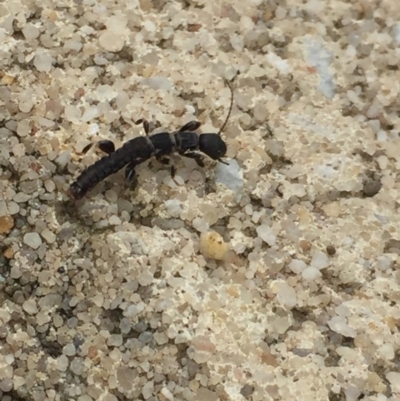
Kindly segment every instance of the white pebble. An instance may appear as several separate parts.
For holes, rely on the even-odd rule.
[[[30,233],[28,233],[24,235],[23,240],[24,243],[30,247],[34,249],[38,249],[42,243],[42,241],[38,233],[34,232]]]
[[[216,169],[216,181],[224,185],[228,188],[235,192],[237,192],[241,190],[243,186],[243,171],[235,159],[224,160],[230,164],[227,165],[223,163],[218,163]]]
[[[40,33],[39,29],[35,26],[31,24],[27,24],[22,30],[22,32],[24,36],[27,40],[36,39],[38,36],[39,38]]]
[[[50,72],[54,59],[53,58],[49,53],[45,52],[41,52],[37,54],[36,55],[33,62],[33,63],[36,69],[41,72]]]
[[[94,106],[89,106],[84,112],[81,118],[81,121],[84,122],[88,122],[93,119],[99,117],[100,113],[98,107]]]
[[[209,230],[209,225],[206,221],[199,217],[196,217],[192,222],[193,228],[200,232],[205,232]]]
[[[166,201],[165,201],[164,205],[170,216],[174,218],[178,218],[183,209],[182,202],[176,199],[171,199]]]
[[[395,353],[393,345],[389,343],[386,343],[381,346],[380,347],[378,351],[380,358],[387,361],[392,360],[394,359],[395,355]]]
[[[314,267],[310,266],[301,272],[303,279],[304,279],[308,281],[312,281],[317,279],[321,277],[322,275],[322,273],[317,269]]]
[[[55,159],[55,163],[62,169],[66,167],[71,158],[71,155],[69,151],[64,151]]]
[[[25,155],[25,148],[24,144],[20,143],[19,143],[12,147],[14,155],[18,157],[21,157]]]
[[[348,326],[347,319],[341,316],[335,316],[327,322],[331,330],[346,337],[348,337],[355,338],[357,333],[356,332],[356,331]]]
[[[329,258],[327,254],[323,252],[319,251],[317,251],[313,256],[312,260],[310,264],[311,266],[316,268],[316,269],[320,270],[324,268],[328,267],[329,263]]]
[[[74,345],[73,343],[69,343],[63,347],[63,354],[67,356],[74,356],[76,354],[76,350]]]
[[[138,303],[140,304],[135,304],[129,305],[127,309],[124,311],[123,315],[126,317],[134,317],[136,316],[144,310],[145,306],[145,304],[143,303]]]
[[[287,307],[288,308],[292,308],[296,306],[297,304],[297,300],[296,291],[291,286],[284,282],[279,284],[279,290],[278,288],[277,298],[278,302]]]
[[[96,89],[95,94],[98,100],[102,102],[105,101],[110,101],[114,99],[117,95],[117,92],[109,85],[101,85]]]
[[[66,120],[70,122],[76,122],[80,120],[82,114],[81,110],[77,107],[72,105],[67,105],[64,110],[64,115]]]
[[[302,273],[307,267],[307,265],[304,261],[297,259],[292,259],[288,267],[293,273],[298,274]]]
[[[276,236],[271,227],[265,224],[259,226],[256,230],[259,237],[270,246],[273,246],[276,242]]]
[[[387,372],[386,377],[387,379],[391,385],[392,388],[390,389],[394,392],[400,392],[400,373],[396,371],[393,371],[388,373]]]

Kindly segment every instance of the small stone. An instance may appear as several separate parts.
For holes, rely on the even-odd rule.
[[[381,346],[380,346],[378,350],[379,356],[383,359],[387,361],[393,360],[395,356],[395,351],[393,345],[389,343],[386,343]]]
[[[400,391],[400,373],[398,372],[393,371],[386,374],[386,378],[390,383],[392,388],[391,389],[394,394],[394,392],[399,393]]]
[[[331,256],[335,255],[336,251],[335,247],[331,245],[329,245],[326,247],[326,251],[329,256]]]
[[[346,401],[356,401],[358,400],[361,393],[361,392],[357,387],[353,385],[350,385],[345,389],[344,394],[345,392]]]
[[[327,322],[331,330],[346,337],[356,338],[356,334],[357,334],[355,330],[349,327],[346,318],[342,316],[335,316]]]
[[[119,347],[122,345],[123,341],[122,335],[118,334],[113,334],[108,338],[107,343],[107,345],[110,346]]]
[[[36,232],[31,232],[33,233],[28,233],[24,235],[23,240],[24,243],[30,247],[34,249],[38,249],[42,243],[42,241],[40,237]]]
[[[22,30],[22,32],[24,36],[27,40],[35,39],[39,37],[40,33],[40,32],[39,28],[38,28],[32,24],[26,24],[26,25]]]
[[[14,220],[12,216],[1,216],[0,219],[0,234],[4,234],[7,233],[13,228],[14,224]]]
[[[100,111],[98,107],[96,106],[89,106],[84,112],[81,118],[81,121],[84,122],[88,122],[93,119],[98,118],[100,115]]]
[[[22,307],[24,310],[26,312],[31,315],[33,315],[37,313],[38,311],[37,305],[35,299],[30,298],[23,303]]]
[[[265,224],[259,226],[256,230],[259,237],[270,246],[271,246],[275,245],[276,241],[276,236],[271,227]]]
[[[100,34],[99,40],[100,46],[101,46],[106,50],[112,52],[117,52],[121,51],[125,43],[125,39],[123,35],[117,32],[108,29],[106,30]]]
[[[160,76],[152,76],[154,77],[144,79],[140,82],[145,85],[146,85],[155,90],[159,89],[167,91],[172,89],[173,87],[172,83],[171,82],[168,78]]]
[[[382,188],[382,184],[380,180],[369,179],[365,181],[363,185],[363,192],[364,196],[368,197],[372,197],[376,195],[380,190]]]
[[[326,268],[329,264],[329,259],[326,253],[319,251],[317,251],[313,256],[313,257],[310,264],[313,268],[314,267],[319,270]]]
[[[3,256],[7,259],[12,259],[14,255],[14,251],[12,247],[7,248],[3,253]]]
[[[81,375],[83,373],[84,369],[84,359],[80,357],[75,357],[72,361],[70,365],[70,368],[73,373],[77,375]]]
[[[175,218],[179,218],[183,208],[182,202],[176,199],[172,199],[165,201],[164,205],[170,216],[170,217]]]
[[[240,191],[243,187],[243,171],[236,160],[233,159],[223,160],[228,163],[227,165],[223,163],[218,163],[216,169],[216,181],[219,183],[224,185],[231,190],[235,192]]]
[[[17,135],[21,137],[23,137],[28,136],[31,131],[30,122],[28,119],[24,119],[19,122],[18,121],[17,130]]]
[[[125,317],[134,317],[136,316],[143,311],[145,307],[144,303],[139,303],[141,304],[135,304],[129,305],[127,309],[123,313]]]
[[[13,387],[13,382],[12,378],[6,378],[0,381],[0,389],[4,392],[6,393],[10,391]],[[5,396],[4,400],[6,398]]]
[[[82,115],[82,114],[81,110],[77,107],[72,105],[67,105],[64,110],[65,119],[68,121],[72,122],[76,122],[79,121]]]
[[[64,355],[69,356],[74,356],[76,353],[76,349],[73,343],[69,343],[71,344],[68,344],[63,347],[63,351],[62,351]]]
[[[302,278],[308,281],[312,281],[317,279],[321,277],[322,275],[322,274],[317,268],[310,266],[303,271],[302,272]]]
[[[5,74],[1,79],[2,80],[0,82],[4,85],[12,85],[15,80],[15,77],[11,75],[7,74]]]
[[[112,215],[114,216],[110,216],[109,220],[109,224],[111,225],[115,225],[116,226],[121,224],[122,222],[120,218],[116,215]]]
[[[60,371],[66,371],[68,367],[69,362],[67,356],[63,355],[60,355],[57,359],[57,369]]]
[[[304,240],[300,240],[299,244],[300,246],[303,251],[303,252],[307,252],[311,249],[311,245],[312,246],[310,241]]]
[[[291,286],[284,282],[279,284],[279,290],[278,288],[277,298],[278,302],[282,304],[284,306],[290,309],[296,306],[297,304],[297,300],[296,291]]]
[[[64,169],[70,160],[71,159],[71,155],[69,151],[64,151],[55,159],[55,163],[62,169]]]
[[[247,384],[245,385],[244,385],[240,391],[241,395],[246,398],[250,397],[253,393],[255,389],[254,387]]]
[[[24,203],[30,200],[31,198],[32,197],[28,194],[22,192],[18,192],[20,193],[15,194],[13,198],[13,200],[17,203]]]
[[[205,232],[209,230],[209,224],[203,219],[199,217],[196,217],[192,222],[193,228],[200,232]]]
[[[56,238],[56,236],[53,232],[46,228],[41,233],[41,235],[47,243],[51,244],[55,242]]]
[[[54,59],[53,58],[49,53],[45,52],[39,52],[35,57],[33,63],[36,69],[40,72],[50,72]]]
[[[36,323],[40,326],[41,326],[47,323],[51,320],[51,318],[48,314],[43,312],[39,312],[36,316]]]
[[[205,232],[201,233],[200,240],[200,252],[206,257],[218,260],[223,260],[227,253],[228,249],[228,245],[224,241],[221,235],[214,231]]]
[[[92,298],[92,302],[98,307],[100,308],[102,307],[104,302],[104,298],[103,294],[99,293]]]
[[[298,259],[292,259],[288,266],[291,271],[296,274],[300,274],[301,273],[307,268],[307,264],[303,261]]]
[[[151,397],[152,397],[154,389],[154,383],[151,381],[147,381],[149,382],[145,383],[142,389],[142,392],[143,398],[147,400],[148,399]]]

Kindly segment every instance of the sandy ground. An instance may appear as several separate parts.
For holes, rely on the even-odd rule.
[[[398,169],[400,165],[399,115],[400,7],[397,1],[283,0],[214,1],[8,0],[0,2],[0,399],[4,401],[249,400],[345,401],[392,401],[400,399],[400,234]],[[134,121],[146,117],[157,130],[175,131],[191,119],[202,122],[199,132],[218,132],[229,110],[230,92],[223,79],[232,80],[235,105],[222,137],[228,146],[227,165],[207,159],[203,169],[190,159],[173,157],[177,173],[173,181],[169,169],[153,159],[137,168],[137,187],[130,188],[122,171],[99,183],[85,198],[75,204],[66,196],[70,184],[87,167],[103,156],[97,149],[82,155],[82,149],[91,142],[108,139],[118,146],[144,132]]]

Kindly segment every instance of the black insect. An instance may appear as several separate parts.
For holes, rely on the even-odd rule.
[[[136,137],[128,141],[120,148],[116,150],[113,141],[105,140],[90,144],[83,149],[84,154],[95,144],[107,155],[85,169],[71,186],[68,191],[69,196],[76,200],[80,199],[100,182],[110,175],[116,173],[126,165],[125,177],[133,182],[135,178],[135,167],[154,156],[160,162],[164,164],[170,164],[168,156],[174,152],[186,157],[194,159],[199,166],[204,167],[203,156],[201,152],[213,159],[226,164],[221,158],[225,156],[227,147],[221,136],[230,116],[233,104],[233,92],[231,86],[226,82],[231,92],[231,99],[228,114],[218,133],[203,133],[199,135],[195,131],[200,127],[201,123],[197,121],[189,121],[177,131],[171,133],[165,132],[154,134],[149,136],[150,126],[146,120],[141,119],[135,123],[143,125],[146,136]],[[175,176],[175,168],[171,166],[171,175]]]

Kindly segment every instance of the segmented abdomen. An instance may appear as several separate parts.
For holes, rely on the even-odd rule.
[[[133,162],[138,164],[146,160],[151,157],[154,150],[154,148],[147,137],[138,137],[129,141],[116,151],[107,156],[103,157],[92,165],[85,169],[70,187],[68,192],[70,196],[76,200],[80,199],[100,182],[109,176],[117,172],[129,163]]]
[[[124,160],[119,153],[120,149],[119,150],[111,154],[100,159],[92,165],[85,169],[70,187],[69,194],[75,199],[80,199],[89,191],[100,182],[110,175],[116,173],[126,165],[129,161]]]

